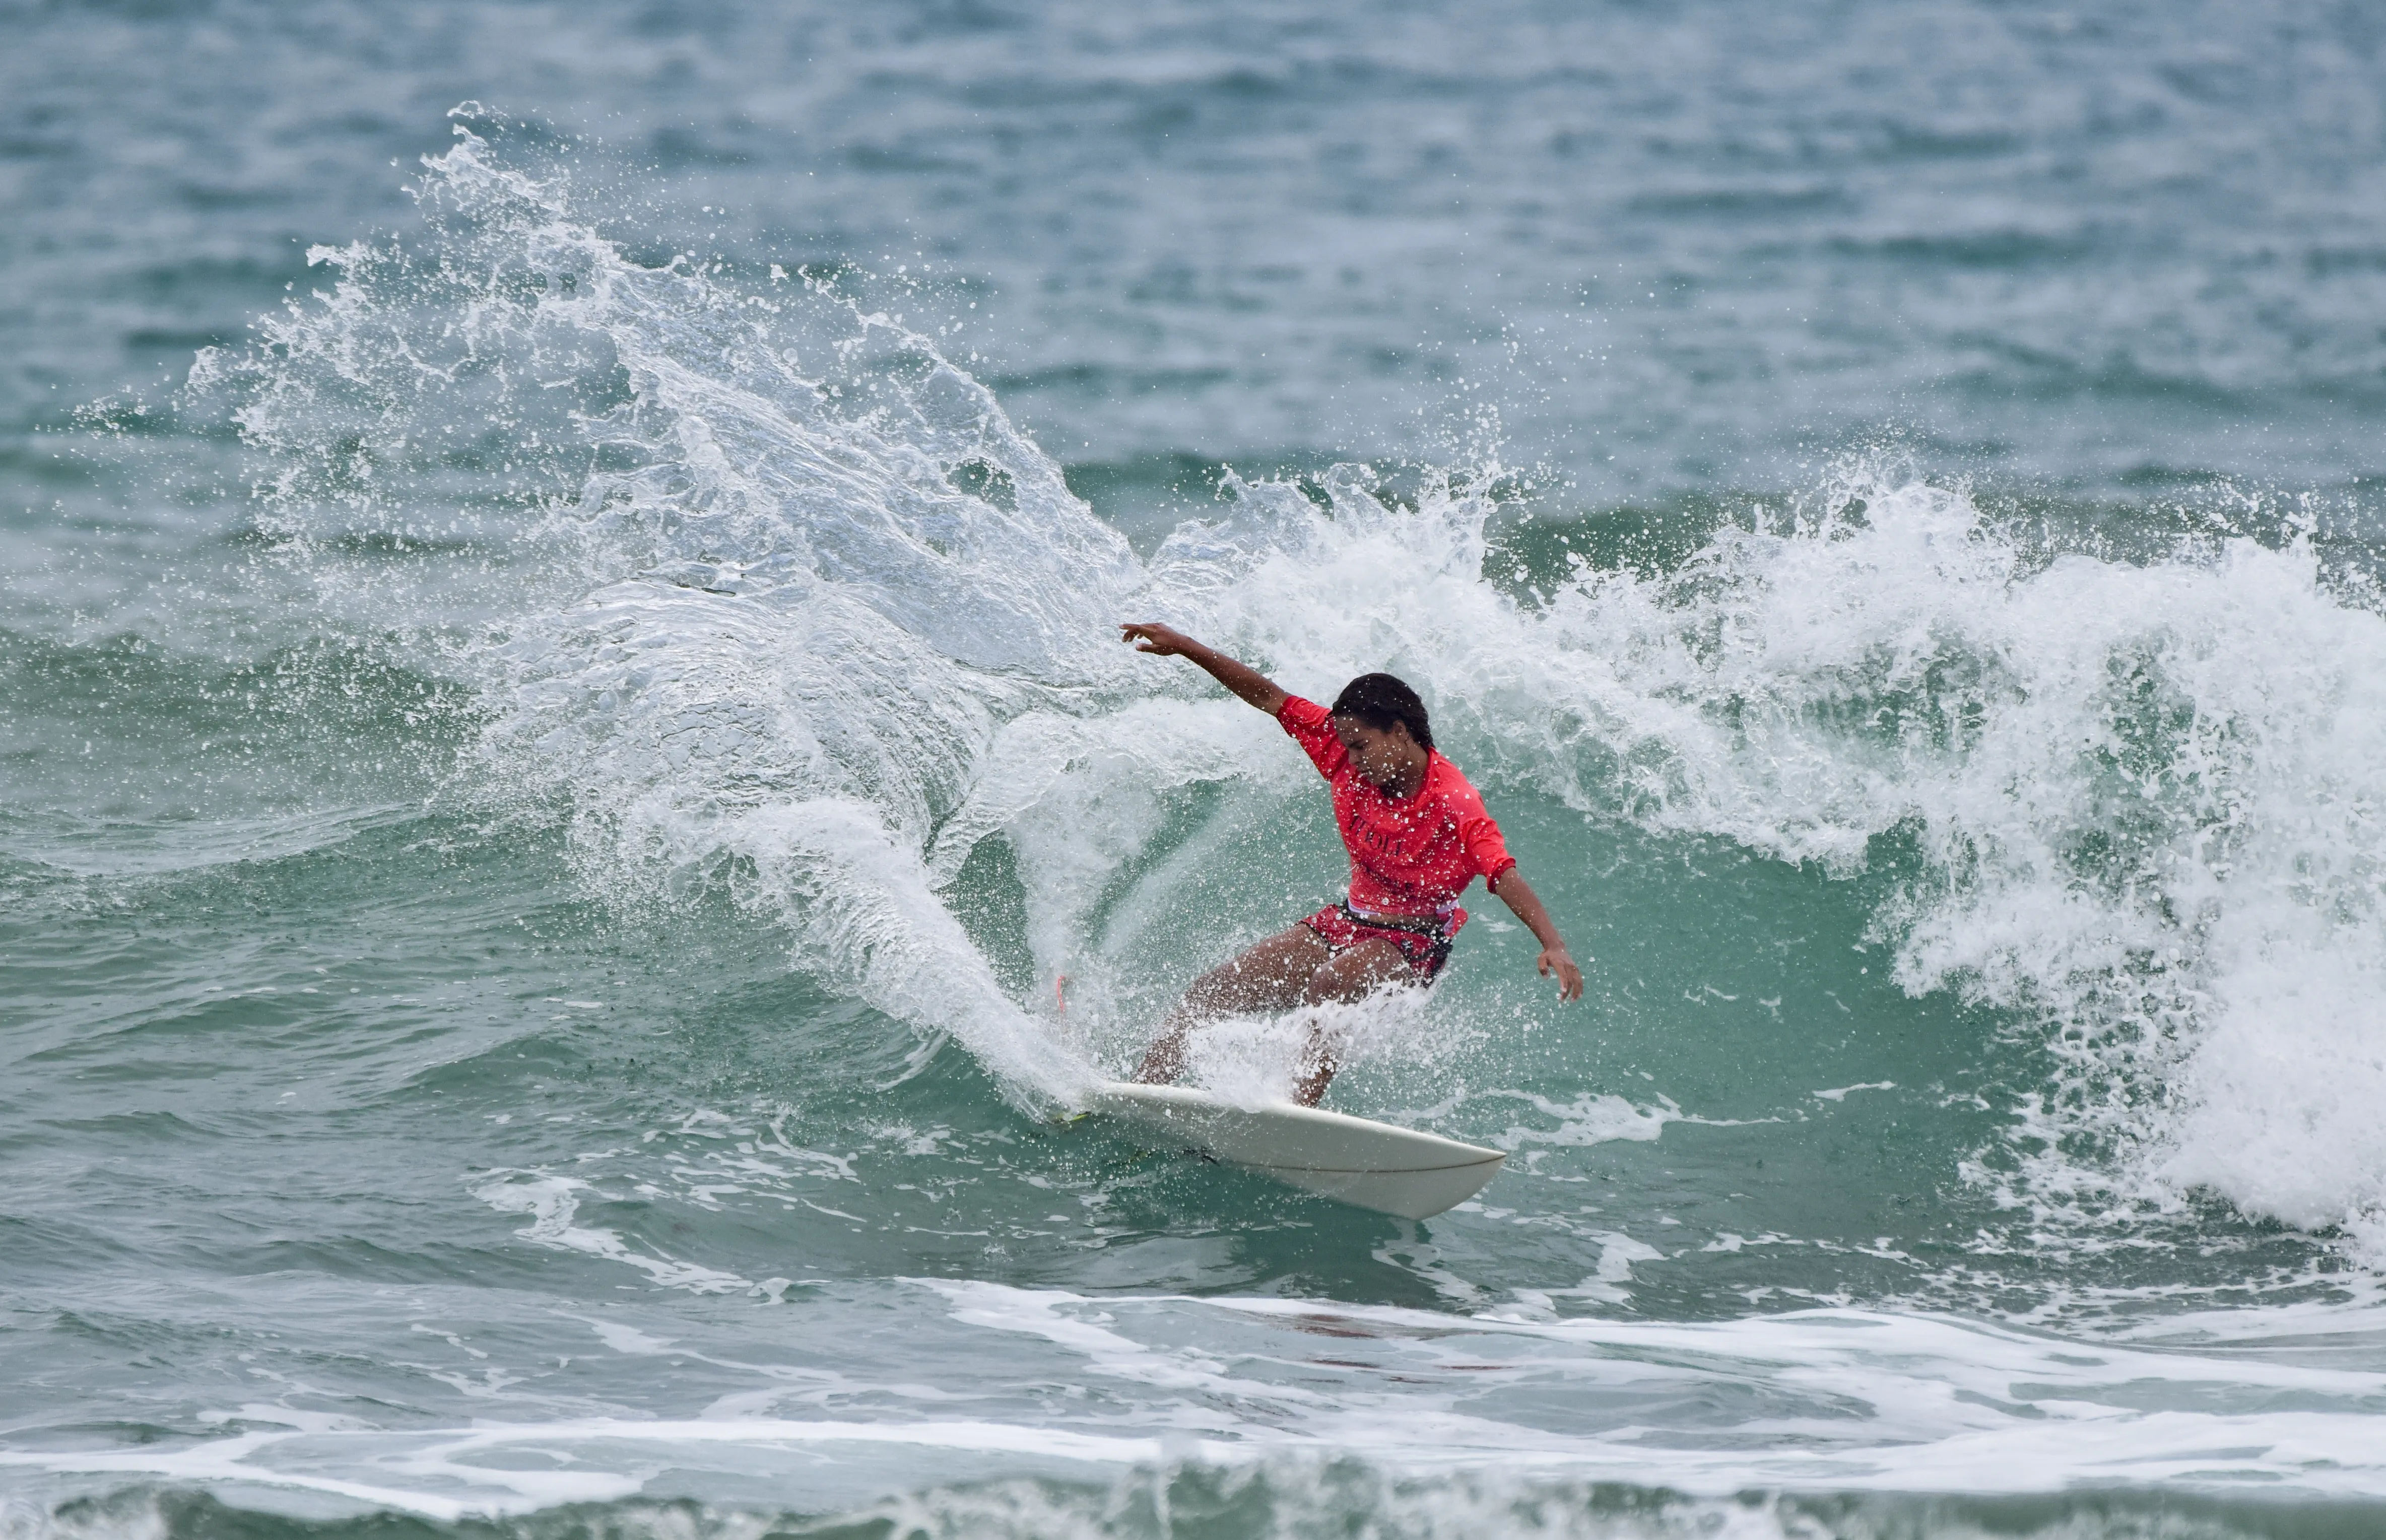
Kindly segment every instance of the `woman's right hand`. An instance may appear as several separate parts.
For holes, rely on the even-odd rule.
[[[1199,647],[1199,644],[1171,627],[1159,623],[1121,623],[1122,640],[1136,646],[1139,651],[1161,656],[1182,656]]]
[[[1212,676],[1237,697],[1273,716],[1280,712],[1287,696],[1282,689],[1255,670],[1166,625],[1155,622],[1121,622],[1122,640],[1150,655],[1184,657]]]

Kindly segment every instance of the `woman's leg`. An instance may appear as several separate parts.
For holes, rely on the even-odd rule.
[[[1301,1004],[1353,1003],[1391,983],[1413,984],[1424,983],[1398,946],[1388,941],[1373,937],[1336,954],[1313,971],[1302,989]],[[1331,1042],[1322,1027],[1312,1026],[1294,1089],[1293,1099],[1301,1106],[1316,1106],[1339,1066]]]
[[[1142,1083],[1166,1083],[1182,1072],[1184,1045],[1193,1030],[1210,1020],[1227,1015],[1288,1010],[1304,1002],[1311,979],[1335,959],[1325,943],[1305,926],[1297,924],[1258,944],[1197,980],[1182,1000],[1163,1020],[1161,1034],[1145,1056],[1135,1078]]]

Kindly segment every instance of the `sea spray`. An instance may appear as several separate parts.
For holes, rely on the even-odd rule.
[[[568,213],[565,185],[499,164],[483,138],[459,127],[457,147],[429,163],[418,192],[433,238],[423,257],[396,244],[313,252],[341,282],[266,323],[262,344],[240,359],[204,358],[196,384],[239,383],[241,430],[264,457],[258,521],[321,577],[335,607],[383,624],[422,597],[361,588],[344,569],[337,540],[419,513],[426,479],[467,458],[505,494],[458,509],[451,534],[489,543],[513,602],[448,649],[489,705],[483,794],[565,799],[581,869],[596,893],[634,897],[671,873],[719,863],[749,903],[783,909],[803,960],[920,1029],[953,1031],[1021,1095],[1055,1095],[1082,1075],[1000,990],[929,888],[923,855],[1001,719],[1117,680],[1127,661],[1097,645],[1137,576],[1124,542],[1086,510],[984,392],[894,320],[800,285],[783,301],[722,282],[691,263],[641,268]],[[829,372],[805,375],[792,343],[799,331]],[[792,308],[814,330],[774,324]]]

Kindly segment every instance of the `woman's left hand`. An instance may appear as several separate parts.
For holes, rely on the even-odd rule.
[[[1174,628],[1156,622],[1121,622],[1122,641],[1136,646],[1139,651],[1162,657],[1185,655],[1199,648],[1199,644]]]
[[[1560,999],[1570,1002],[1580,998],[1585,989],[1581,971],[1566,949],[1561,945],[1542,948],[1537,962],[1538,972],[1545,978],[1554,974],[1560,984]]]

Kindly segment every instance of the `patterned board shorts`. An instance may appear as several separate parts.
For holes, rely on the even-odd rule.
[[[1358,914],[1344,903],[1325,908],[1300,920],[1337,953],[1370,940],[1386,940],[1400,949],[1412,970],[1425,982],[1431,982],[1448,963],[1454,938],[1446,929],[1388,923]]]

